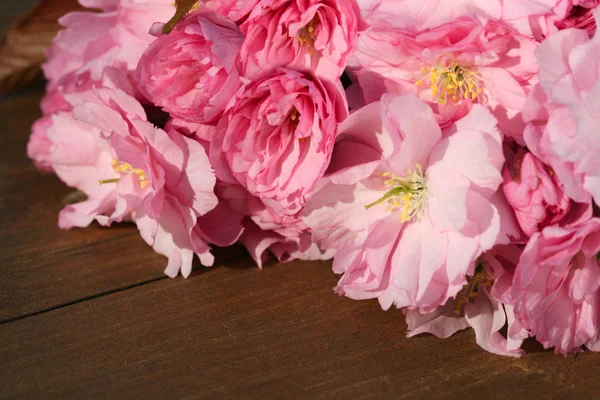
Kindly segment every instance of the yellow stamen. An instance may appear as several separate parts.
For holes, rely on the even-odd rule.
[[[403,177],[398,177],[388,172],[381,173],[381,177],[390,178],[383,183],[391,188],[379,199],[372,203],[365,206],[367,210],[375,206],[383,203],[387,204],[386,211],[393,211],[399,208],[401,222],[409,222],[415,218],[419,219],[422,215],[422,211],[424,206],[427,195],[425,180],[421,165],[417,162],[415,171],[407,169],[407,176]]]
[[[314,16],[308,24],[302,28],[299,34],[298,39],[301,45],[306,45],[308,49],[308,53],[312,55],[315,49],[314,47],[316,39],[316,29],[320,24],[320,19],[317,13]]]
[[[427,82],[431,91],[431,98],[441,104],[445,104],[450,99],[457,102],[464,100],[468,100],[475,101],[482,92],[483,82],[481,78],[478,74],[454,61],[443,65],[438,64],[429,68],[422,67],[421,70],[425,75],[415,82],[415,86],[421,86]]]
[[[111,164],[115,172],[122,175],[122,174],[133,173],[137,175],[142,189],[146,187],[148,183],[146,179],[145,173],[142,169],[138,168],[134,168],[128,163],[113,159]],[[100,185],[119,182],[120,177],[116,178],[104,179],[98,181]]]
[[[293,106],[289,115],[290,124],[291,126],[292,132],[296,132],[295,131],[300,122],[300,116],[301,116],[297,109]]]

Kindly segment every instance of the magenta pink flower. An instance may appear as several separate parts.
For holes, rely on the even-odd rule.
[[[148,32],[154,22],[168,19],[173,12],[172,0],[81,0],[82,5],[102,11],[73,12],[62,17],[59,22],[67,28],[60,31],[48,53],[48,60],[44,65],[44,72],[53,87],[61,77],[70,74],[81,76],[85,73],[89,74],[87,79],[99,80],[105,67],[109,66],[116,67],[124,71],[133,71],[145,49],[155,39]],[[84,78],[80,77],[79,81],[83,83]]]
[[[338,291],[354,299],[378,298],[384,310],[393,305],[430,312],[458,293],[467,281],[466,276],[474,274],[476,258],[499,242],[508,242],[508,234],[518,235],[517,229],[504,225],[513,222],[497,190],[502,181],[500,170],[504,160],[496,121],[486,109],[475,105],[467,116],[442,133],[430,107],[413,95],[396,97],[385,95],[380,106],[376,103],[357,111],[342,125],[327,178],[303,210],[304,221],[312,230],[314,239],[325,249],[337,248],[333,267],[335,272],[344,274],[338,284]]]
[[[327,81],[321,81],[310,74],[282,69],[269,77],[253,83],[242,90],[235,106],[219,123],[218,132],[211,143],[211,161],[219,179],[232,183],[239,183],[276,213],[293,215],[299,212],[327,167],[337,132],[337,124],[347,116],[347,108],[341,86]]]
[[[564,186],[566,194],[575,201],[585,203],[591,194],[598,205],[600,198],[600,161],[596,155],[600,150],[600,137],[597,132],[600,115],[598,104],[598,83],[600,79],[596,66],[600,64],[600,37],[596,36],[591,40],[585,30],[568,29],[553,34],[542,43],[536,53],[540,68],[540,86],[533,90],[523,113],[528,124],[524,134],[524,140],[531,152],[543,162],[550,166]]]
[[[138,65],[136,72],[139,90],[156,105],[161,107],[173,117],[194,123],[208,123],[216,120],[221,116],[242,84],[238,74],[235,62],[243,37],[234,22],[216,13],[210,12],[194,12],[179,22],[168,35],[162,35],[147,48]]]
[[[519,175],[513,177],[510,169],[506,168],[503,175],[504,179],[503,190],[508,202],[513,208],[520,225],[524,232],[529,236],[547,226],[557,224],[567,216],[571,207],[571,201],[564,192],[562,185],[555,174],[531,153],[517,154],[518,160],[515,162],[520,163],[511,171]]]
[[[443,25],[420,31],[409,31],[387,27],[373,27],[360,36],[354,54],[356,60],[352,68],[357,77],[366,103],[376,101],[385,93],[401,94],[416,93],[433,108],[439,123],[444,127],[465,116],[472,104],[480,104],[489,108],[498,120],[502,133],[514,136],[521,135],[524,126],[520,114],[530,87],[530,82],[536,77],[537,67],[533,56],[537,43],[533,40],[497,23],[490,22],[486,24],[474,19],[459,19]]]
[[[287,67],[297,69],[310,69],[318,76],[333,80],[340,77],[345,67],[347,59],[351,52],[361,25],[358,8],[353,0],[266,0],[258,3],[248,18],[240,27],[246,36],[240,55],[241,74],[250,79],[256,79],[264,76],[277,67]]]
[[[542,232],[534,234],[527,245],[516,269],[512,289],[516,316],[538,341],[546,348],[554,347],[556,352],[566,355],[589,343],[594,343],[598,340],[599,308],[600,268],[598,264],[598,253],[600,249],[600,219],[594,218],[580,225],[567,228],[547,227]]]

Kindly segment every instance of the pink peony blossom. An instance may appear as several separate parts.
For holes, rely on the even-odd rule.
[[[327,167],[337,132],[337,124],[347,116],[347,108],[341,86],[328,81],[321,81],[310,74],[282,69],[267,78],[253,83],[242,90],[238,101],[226,117],[220,120],[216,135],[211,143],[211,162],[220,180],[231,183],[239,183],[253,195],[261,199],[264,204],[278,214],[294,215],[299,212]]]
[[[416,93],[433,108],[439,123],[444,127],[466,115],[472,104],[481,104],[488,107],[499,121],[499,127],[504,134],[515,136],[522,134],[524,125],[520,114],[532,81],[536,78],[537,67],[533,54],[537,44],[534,40],[497,23],[491,22],[484,24],[474,19],[460,19],[428,30],[410,31],[387,27],[372,28],[360,36],[356,47],[352,69],[358,80],[366,103],[376,101],[385,93],[399,94]]]
[[[258,3],[248,18],[241,26],[246,38],[240,52],[240,67],[242,75],[250,79],[259,79],[278,67],[287,67],[295,69],[310,69],[318,76],[333,80],[341,76],[353,47],[361,24],[358,8],[353,0],[266,0]]]
[[[598,331],[600,272],[598,261],[598,253],[600,249],[600,219],[595,218],[579,225],[567,228],[555,227],[548,227],[539,233],[534,234],[526,247],[516,269],[512,287],[515,315],[539,342],[546,348],[554,347],[556,352],[566,355],[589,343],[595,343],[598,338]]]
[[[90,11],[69,13],[58,21],[67,28],[58,33],[48,53],[48,61],[42,66],[52,88],[63,76],[71,74],[80,77],[78,81],[83,81],[84,74],[88,73],[87,79],[99,80],[105,67],[109,66],[116,67],[124,71],[133,71],[145,49],[155,39],[148,32],[154,22],[167,19],[174,11],[171,0],[80,0],[81,4],[87,7],[101,10],[101,12]]]
[[[508,202],[513,208],[520,225],[524,232],[529,236],[547,226],[559,224],[568,214],[571,208],[571,201],[565,193],[561,183],[553,172],[532,154],[528,153],[517,154],[519,166],[516,166],[518,175],[513,177],[509,168],[505,168],[503,175],[504,179],[503,190]]]
[[[213,258],[205,241],[207,235],[197,223],[200,216],[207,217],[218,203],[213,190],[215,179],[205,151],[201,144],[174,131],[166,132],[147,122],[143,108],[134,98],[119,90],[102,88],[94,91],[95,97],[89,95],[86,100],[76,105],[71,113],[59,112],[52,115],[53,125],[47,136],[53,143],[51,162],[58,176],[69,185],[84,192],[89,198],[85,201],[67,206],[60,214],[59,225],[63,228],[88,226],[94,219],[104,225],[131,219],[136,223],[144,240],[158,252],[170,258],[165,273],[174,277],[180,269],[183,276],[188,276],[191,271],[193,253],[197,254],[204,265],[212,265]]]
[[[536,54],[540,67],[540,86],[533,90],[524,109],[523,115],[528,124],[523,136],[524,140],[531,152],[543,162],[550,166],[564,186],[566,194],[575,201],[585,203],[591,194],[598,205],[600,198],[600,161],[596,155],[600,150],[600,137],[597,133],[598,122],[600,118],[598,103],[600,84],[597,67],[600,63],[600,37],[590,38],[584,30],[568,29],[553,34],[541,44]],[[598,19],[600,11],[595,11]]]
[[[161,107],[173,117],[194,123],[208,123],[216,120],[221,116],[242,84],[238,74],[235,62],[243,37],[234,22],[214,12],[193,12],[177,24],[169,34],[161,36],[149,46],[140,60],[135,74],[139,89],[154,104]]]
[[[485,108],[475,105],[466,117],[442,132],[430,107],[413,95],[396,97],[385,94],[380,105],[372,104],[356,112],[341,126],[328,175],[302,213],[304,221],[312,230],[314,239],[325,249],[337,248],[333,267],[335,272],[344,274],[336,290],[354,299],[378,298],[384,310],[393,305],[429,312],[442,305],[462,289],[468,275],[474,275],[476,258],[497,243],[508,241],[508,233],[517,229],[502,226],[512,221],[497,192],[502,180],[500,169],[504,161],[500,136],[496,128],[496,121]]]

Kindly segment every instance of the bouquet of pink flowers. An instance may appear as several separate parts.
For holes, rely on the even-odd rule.
[[[66,206],[59,214],[60,228],[86,227],[94,221],[105,226],[124,221],[136,223],[143,240],[168,259],[165,274],[189,276],[195,254],[203,265],[212,266],[211,247],[242,242],[260,268],[270,252],[280,261],[333,259],[333,270],[342,276],[334,292],[352,299],[377,299],[384,310],[394,306],[405,311],[410,336],[428,332],[443,338],[468,327],[474,328],[477,343],[490,353],[521,357],[523,340],[530,337],[564,355],[584,349],[600,351],[600,165],[600,37],[595,35],[599,0],[176,0],[79,0],[91,11],[70,13],[59,20],[65,28],[56,38],[43,68],[49,84],[41,105],[44,116],[34,124],[27,152],[39,169],[54,172],[65,184],[79,191],[83,201]]]

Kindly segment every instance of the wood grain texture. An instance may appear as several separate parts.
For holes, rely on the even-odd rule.
[[[75,0],[39,0],[29,11],[16,20],[0,39],[0,92],[8,92],[22,89],[30,85],[42,82],[43,76],[41,65],[45,59],[45,52],[51,44],[58,31],[63,28],[58,22],[59,18],[71,11],[77,11],[85,9]],[[9,4],[6,0],[0,6],[0,14],[10,13],[27,6],[30,1],[18,1],[25,4]]]
[[[73,399],[120,398],[239,398],[243,399],[300,398],[369,398],[420,399],[435,398],[530,399],[547,398],[582,399],[597,398],[600,391],[600,355],[589,352],[565,358],[529,345],[530,353],[520,360],[491,355],[479,348],[470,329],[445,340],[425,335],[407,340],[404,318],[399,310],[382,311],[376,301],[353,301],[332,293],[336,280],[329,262],[295,262],[258,269],[246,258],[222,262],[216,268],[198,268],[188,280],[163,278],[164,258],[153,253],[138,236],[133,226],[104,229],[98,227],[68,232],[56,229],[56,217],[62,197],[68,192],[54,177],[38,173],[26,158],[24,149],[30,123],[38,116],[39,93],[0,102],[0,243],[0,399],[43,398]],[[222,260],[239,255],[238,250],[225,249]]]
[[[25,154],[25,149],[31,124],[39,115],[40,94],[36,93],[0,102],[0,118],[3,122],[0,129],[0,266],[2,273],[0,281],[0,322],[14,319],[113,291],[120,290],[149,281],[166,278],[163,272],[166,265],[166,258],[156,254],[143,242],[134,226],[125,224],[108,229],[95,225],[85,229],[63,231],[57,227],[57,215],[62,206],[62,200],[71,190],[63,185],[54,175],[37,171]],[[217,259],[225,260],[245,255],[244,251],[237,246],[230,249],[221,249],[216,252]]]
[[[566,358],[548,353],[533,353],[522,359],[505,358],[486,353],[476,345],[472,331],[464,331],[444,341],[430,336],[406,339],[403,315],[399,310],[383,312],[375,301],[353,301],[333,294],[332,287],[336,280],[328,262],[297,262],[269,267],[260,272],[248,261],[236,261],[192,276],[188,279],[163,280],[0,326],[1,398],[253,398],[486,398],[583,398],[600,390],[598,375],[600,358],[590,352]]]

